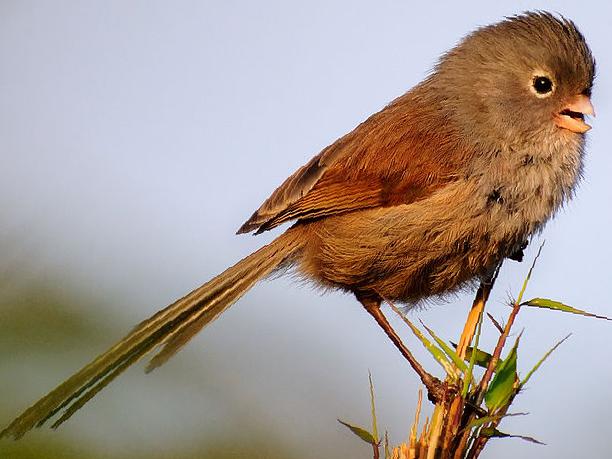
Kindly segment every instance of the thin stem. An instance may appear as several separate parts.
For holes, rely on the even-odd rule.
[[[536,263],[541,253],[544,244],[542,242],[524,281],[518,297],[515,301],[507,322],[503,331],[499,338],[493,354],[481,381],[478,387],[476,404],[480,406],[484,397],[495,368],[515,320],[521,308],[521,302]],[[488,437],[483,436],[479,436],[474,442],[468,454],[467,459],[476,459],[488,441]],[[506,408],[499,414],[504,414],[506,409],[511,403],[514,397],[513,395],[506,405]],[[490,423],[494,427],[498,426],[499,421]]]
[[[484,375],[479,385],[479,392],[477,406],[481,403],[496,366],[500,358],[502,350],[509,335],[511,328],[518,313],[521,307],[520,303],[515,302],[503,332],[498,340],[498,341],[491,359],[488,365]]]
[[[489,363],[479,386],[477,405],[481,403],[496,366],[499,360],[501,353],[516,317],[521,307],[522,299],[536,263],[541,253],[544,243],[542,243],[535,257],[524,281],[518,297],[514,303],[513,308],[503,331],[499,338],[492,357]]]
[[[465,323],[464,328],[459,340],[457,347],[457,353],[460,359],[464,359],[468,348],[472,342],[477,326],[478,321],[484,309],[496,278],[493,276],[488,279],[481,282],[473,303]]]
[[[372,443],[373,451],[373,459],[379,459],[380,452],[379,451],[379,445],[375,443]]]

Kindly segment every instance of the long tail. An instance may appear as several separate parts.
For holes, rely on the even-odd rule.
[[[54,429],[69,418],[88,401],[126,369],[157,346],[162,346],[158,353],[152,358],[147,367],[147,372],[163,364],[178,351],[199,331],[214,320],[255,284],[292,256],[301,247],[297,231],[289,230],[272,242],[245,258],[216,277],[141,323],[119,342],[87,365],[29,408],[0,433],[0,437],[13,436],[16,440],[34,427],[39,427],[59,413],[59,418],[51,425]]]

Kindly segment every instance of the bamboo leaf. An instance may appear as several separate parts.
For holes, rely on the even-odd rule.
[[[515,343],[506,359],[497,367],[497,371],[485,395],[485,402],[490,411],[494,411],[506,405],[509,399],[515,394],[518,389],[517,382],[518,378],[517,371],[517,350],[521,335],[519,335],[516,340]]]
[[[571,333],[565,337],[558,342],[548,351],[544,355],[528,373],[520,384],[519,389],[523,387],[528,381],[533,374],[538,370],[541,365],[559,346],[571,336]]]
[[[480,349],[476,349],[474,357],[474,364],[480,367],[487,368],[488,364],[493,356],[489,353]],[[466,355],[465,360],[470,363],[474,350],[472,346],[466,348]],[[496,372],[503,360],[499,359],[497,363],[496,367],[494,371]],[[451,343],[456,349],[457,344],[451,341]]]
[[[464,374],[467,370],[467,366],[463,360],[459,358],[458,354],[445,342],[441,339],[429,328],[421,321],[420,322],[421,324],[435,341],[438,345],[453,362]]]
[[[442,350],[430,342],[424,334],[393,304],[389,302],[390,307],[392,308],[409,327],[413,333],[421,342],[434,358],[444,369],[448,376],[456,380],[459,376],[457,369],[452,365]]]
[[[376,413],[375,402],[374,387],[371,372],[368,372],[369,380],[370,397],[371,405],[372,429],[372,435],[374,438],[375,443],[378,443],[379,439],[378,433]]]
[[[483,428],[481,431],[481,435],[488,437],[505,438],[518,438],[536,444],[544,445],[546,444],[532,437],[520,435],[508,434],[500,431],[494,428]]]
[[[346,427],[352,432],[366,443],[375,445],[377,443],[374,437],[370,432],[363,428],[356,426],[350,424],[339,419],[337,421]]]
[[[474,427],[478,427],[490,422],[497,422],[502,419],[507,417],[522,416],[529,414],[521,412],[522,413],[510,413],[487,416],[483,416],[475,419],[470,422],[466,427],[466,429],[472,428]]]
[[[612,320],[611,318],[605,316],[599,315],[594,314],[583,310],[578,309],[557,301],[543,298],[535,298],[521,304],[521,306],[528,306],[549,309],[581,315],[601,319],[608,320]]]

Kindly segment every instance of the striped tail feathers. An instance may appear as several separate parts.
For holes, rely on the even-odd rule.
[[[245,265],[240,267],[232,278],[232,282],[226,282],[221,292],[211,299],[206,308],[201,308],[187,320],[169,334],[162,349],[151,360],[146,368],[147,373],[160,366],[179,351],[188,341],[207,325],[216,319],[230,306],[235,302],[256,283],[276,269],[301,247],[301,243],[294,230],[287,232],[268,245],[241,261]],[[239,266],[236,265],[225,272],[227,272]]]
[[[51,426],[56,428],[68,419],[88,401],[130,366],[156,347],[161,346],[160,350],[151,360],[146,368],[147,372],[161,365],[180,350],[193,336],[214,320],[253,286],[257,282],[268,275],[301,248],[298,231],[289,230],[272,242],[253,253],[208,282],[139,324],[124,338],[26,410],[0,433],[0,438],[11,436],[17,440],[34,427],[39,427],[61,411],[61,415]]]

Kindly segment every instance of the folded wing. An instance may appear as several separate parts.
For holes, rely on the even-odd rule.
[[[425,198],[436,189],[457,178],[459,170],[463,168],[470,153],[462,151],[458,137],[430,106],[424,107],[413,94],[407,93],[365,121],[352,131],[329,146],[290,176],[238,230],[237,234],[252,232],[258,234],[288,221],[313,219],[370,208],[406,204]],[[432,126],[444,126],[443,133],[432,131]]]

